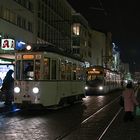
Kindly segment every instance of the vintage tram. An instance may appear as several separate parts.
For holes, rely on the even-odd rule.
[[[45,44],[34,44],[31,46],[27,46],[27,49],[17,51],[15,55],[15,77],[14,98],[14,102],[17,106],[21,107],[28,106],[35,106],[50,107],[62,105],[75,102],[76,101],[82,100],[82,98],[86,96],[85,95],[84,89],[86,81],[85,74],[85,63],[81,60],[78,58],[71,55],[51,45]]]

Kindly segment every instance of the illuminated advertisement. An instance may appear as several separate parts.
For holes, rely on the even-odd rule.
[[[1,49],[6,50],[14,50],[15,46],[15,41],[12,39],[1,39]]]
[[[1,88],[3,81],[4,77],[5,77],[7,72],[11,69],[14,70],[14,65],[12,64],[0,64],[0,88]],[[13,77],[14,79],[14,74],[12,75]]]

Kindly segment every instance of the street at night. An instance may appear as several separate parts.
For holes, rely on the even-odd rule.
[[[117,138],[123,133],[121,133],[116,136],[112,136],[114,129],[117,131],[125,131],[117,129],[126,124],[122,120],[123,109],[119,106],[119,97],[122,91],[115,91],[109,94],[108,95],[94,96],[88,96],[85,98],[83,98],[83,101],[66,107],[55,110],[54,109],[32,110],[21,110],[14,112],[9,111],[5,112],[1,110],[0,122],[0,132],[1,140],[25,140],[23,139],[30,140],[59,140],[63,139],[66,140],[93,140],[100,139],[101,135],[105,132],[102,139],[106,140],[110,139],[110,134],[113,138],[113,140],[117,140]],[[124,138],[124,133],[123,136]]]
[[[135,39],[139,36],[138,30],[139,26],[133,24],[138,23],[134,16],[138,17],[138,3],[134,3],[118,1],[89,0],[85,1],[77,0],[0,0],[0,140],[125,140],[139,140],[140,134],[139,121],[140,111],[140,93],[139,89],[140,83],[139,48],[139,39]]]

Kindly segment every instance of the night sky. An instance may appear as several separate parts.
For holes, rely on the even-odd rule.
[[[99,31],[105,32],[109,31],[112,32],[112,39],[115,44],[119,47],[122,61],[130,64],[130,70],[136,71],[140,71],[140,47],[139,49],[140,43],[140,10],[138,0],[110,0],[68,0],[68,1],[72,7],[77,11],[75,12],[81,13],[89,23],[92,28]]]

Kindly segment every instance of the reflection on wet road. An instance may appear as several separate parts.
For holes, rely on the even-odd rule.
[[[1,140],[37,140],[52,140],[59,139],[66,134],[70,133],[72,130],[77,128],[83,121],[96,112],[101,108],[107,104],[118,96],[119,96],[120,92],[114,92],[114,93],[103,96],[88,96],[82,100],[84,101],[58,110],[41,110],[37,111],[33,110],[27,111],[21,111],[9,114],[6,115],[0,118],[0,134]]]

